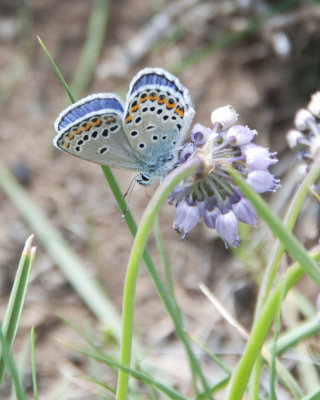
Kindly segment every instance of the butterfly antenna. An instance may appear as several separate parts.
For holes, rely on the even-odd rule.
[[[134,187],[137,182],[138,176],[140,175],[136,175],[132,180],[126,192],[123,196],[123,200],[128,194],[128,200],[126,206],[126,207],[123,214],[122,213],[122,218],[124,218],[129,208],[129,205],[131,200]]]

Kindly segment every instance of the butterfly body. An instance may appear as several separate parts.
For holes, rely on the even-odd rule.
[[[57,134],[54,140],[54,146],[72,155],[100,164],[122,169],[137,171],[141,174],[137,181],[144,185],[150,184],[156,178],[165,176],[176,164],[180,147],[194,115],[194,111],[188,91],[171,73],[159,68],[145,68],[136,75],[131,82],[125,105],[116,94],[108,93],[100,93],[88,96],[69,107],[61,113],[55,123]]]

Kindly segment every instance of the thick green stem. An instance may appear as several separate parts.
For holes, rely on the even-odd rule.
[[[195,157],[191,160],[183,164],[166,177],[163,182],[158,188],[148,205],[145,211],[139,227],[136,234],[129,261],[128,266],[124,289],[123,308],[122,342],[121,351],[121,364],[126,367],[130,367],[131,358],[132,342],[133,322],[134,304],[136,281],[141,260],[148,236],[150,230],[157,214],[160,208],[173,188],[181,181],[189,176],[193,175],[201,169],[203,164],[200,158]],[[120,371],[119,375],[117,393],[117,400],[126,400],[129,377],[127,373]]]

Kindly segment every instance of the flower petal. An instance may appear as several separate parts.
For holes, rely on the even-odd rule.
[[[205,210],[204,215],[204,219],[205,225],[209,228],[214,229],[215,227],[217,217],[221,214],[218,208],[216,207],[212,210]]]
[[[182,201],[185,196],[190,192],[191,188],[188,186],[184,186],[181,184],[177,186],[171,191],[171,192],[168,197],[168,201],[171,206],[173,204],[175,200],[178,202]]]
[[[238,234],[238,223],[237,218],[233,211],[229,211],[224,214],[220,214],[217,218],[215,225],[218,234],[221,236],[225,243],[226,247],[230,246],[233,247],[237,247],[240,242],[240,238]]]
[[[248,224],[252,226],[256,224],[257,217],[254,209],[250,202],[245,198],[241,198],[237,203],[233,204],[232,209],[239,221]]]
[[[201,217],[198,207],[195,205],[189,205],[186,201],[182,201],[184,202],[179,203],[176,209],[174,217],[174,228],[179,232],[183,230],[184,232],[182,239],[185,239],[186,236],[197,224],[200,221]]]
[[[196,148],[195,144],[189,142],[185,144],[180,154],[179,161],[181,164],[185,162],[194,152]]]
[[[267,191],[272,191],[276,189],[279,185],[280,181],[277,179],[275,179],[273,175],[267,170],[255,170],[250,172],[249,172],[248,176],[246,180],[247,184],[254,190],[258,193],[263,193]]]
[[[278,160],[275,158],[273,158],[274,154],[269,153],[268,149],[251,143],[246,146],[245,145],[243,149],[243,153],[246,158],[246,164],[250,171],[251,170],[262,169],[266,169],[271,165],[275,164]]]
[[[255,135],[257,135],[257,131],[249,129],[247,126],[238,125],[234,125],[228,129],[227,134],[227,138],[230,139],[234,139],[235,144],[239,146],[241,146],[247,144],[251,142]]]

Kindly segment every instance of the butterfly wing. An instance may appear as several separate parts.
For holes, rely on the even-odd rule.
[[[131,83],[127,97],[125,109],[125,115],[123,125],[130,144],[134,152],[138,158],[148,165],[153,165],[160,175],[172,166],[177,159],[178,151],[187,131],[190,126],[194,113],[191,99],[188,91],[175,76],[160,68],[146,68],[138,73]]]
[[[54,139],[54,145],[58,148],[72,155],[100,164],[118,168],[134,170],[140,170],[141,161],[134,154],[123,128],[123,106],[121,101],[116,95],[109,93],[99,93],[87,97],[71,105],[60,114],[55,123],[55,129],[58,133]]]

